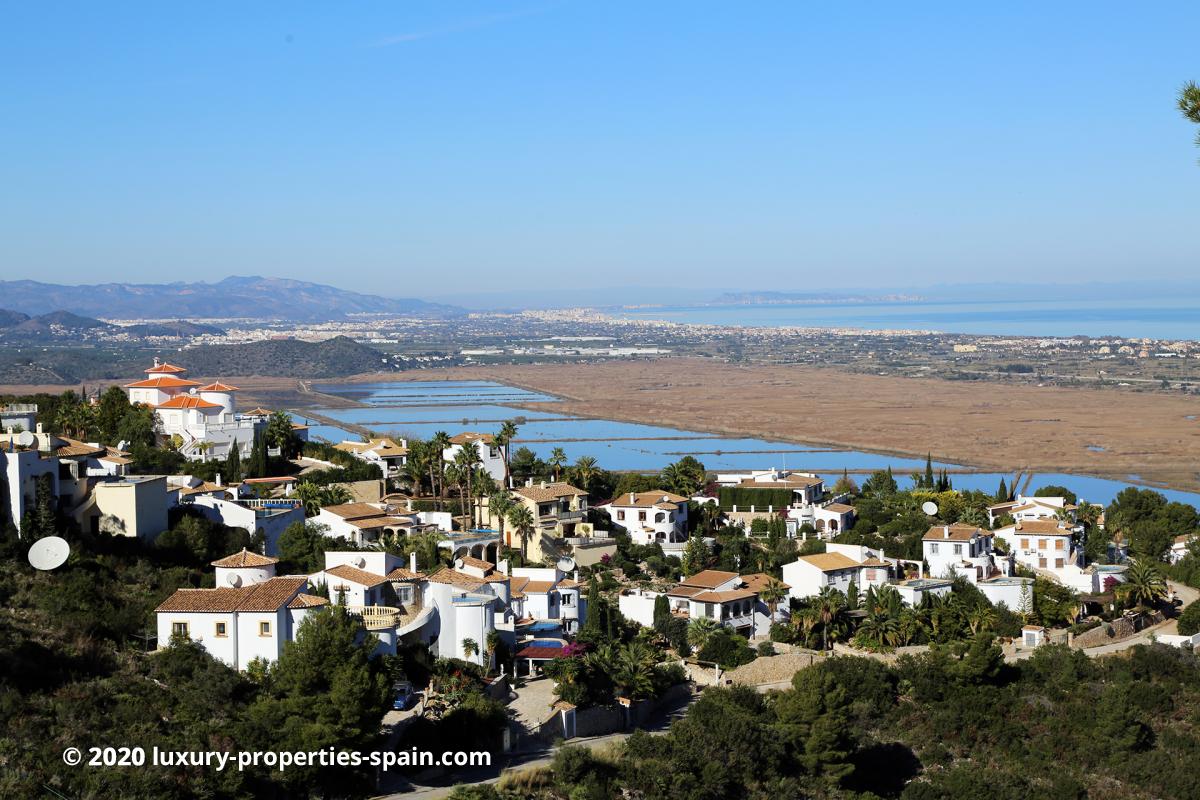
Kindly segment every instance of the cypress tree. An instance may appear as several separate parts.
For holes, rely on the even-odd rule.
[[[587,599],[587,603],[585,611],[586,616],[583,628],[585,630],[598,631],[599,627],[599,622],[598,618],[600,601],[598,583],[594,575],[589,580]]]
[[[230,447],[224,464],[225,480],[229,483],[235,483],[240,481],[242,477],[242,468],[239,444],[235,439]]]
[[[995,496],[995,500],[998,502],[1006,502],[1009,498],[1009,494],[1005,479],[1001,477],[999,487]]]
[[[669,629],[671,618],[669,606],[669,602],[665,594],[660,594],[655,599],[653,613],[653,627],[659,633],[663,635],[667,634]]]
[[[925,469],[925,477],[921,488],[931,489],[934,488],[934,474],[931,457],[931,453],[927,453],[927,461]]]

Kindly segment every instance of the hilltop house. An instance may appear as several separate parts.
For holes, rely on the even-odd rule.
[[[608,511],[612,523],[627,532],[633,542],[640,545],[659,544],[666,554],[679,554],[685,549],[688,538],[688,498],[662,490],[619,495],[598,507]]]
[[[200,460],[225,457],[235,441],[243,454],[250,452],[257,432],[265,428],[266,417],[238,414],[235,401],[236,387],[217,382],[205,385],[184,377],[187,369],[159,361],[156,357],[153,367],[146,369],[146,379],[125,385],[131,403],[148,405],[154,410],[158,432],[169,438],[179,437],[179,451],[189,459]]]
[[[999,520],[1006,515],[1012,517],[1014,521],[1046,519],[1064,519],[1072,523],[1077,506],[1068,502],[1064,497],[1048,496],[1044,497],[1017,495],[1015,499],[988,506],[989,525],[994,528]]]
[[[669,602],[671,613],[678,617],[689,619],[708,618],[748,635],[770,626],[770,620],[759,609],[758,589],[749,588],[748,581],[737,573],[715,570],[704,570],[681,581],[665,592],[636,589],[624,589],[618,599],[618,607],[622,614],[646,627],[653,626],[653,609],[656,598],[665,594]],[[756,586],[765,583],[759,575],[748,576]]]
[[[156,608],[158,647],[165,647],[173,636],[182,636],[201,644],[211,655],[238,670],[245,670],[254,659],[259,658],[272,662],[278,659],[286,643],[294,640],[299,626],[308,613],[329,603],[326,599],[304,593],[309,583],[306,576],[275,577],[274,572],[275,559],[244,551],[212,563],[217,570],[218,587],[209,589],[179,589]]]
[[[1184,534],[1179,536],[1175,537],[1167,553],[1167,561],[1172,564],[1176,564],[1183,560],[1190,552],[1192,543],[1197,539],[1196,534]]]
[[[348,453],[365,462],[379,465],[385,478],[394,478],[401,475],[407,463],[408,447],[405,439],[398,440],[386,438],[373,438],[365,442],[345,440],[333,446],[335,449]]]
[[[817,595],[825,587],[833,588],[846,593],[852,582],[860,593],[872,586],[881,586],[888,583],[895,563],[886,560],[883,551],[857,545],[838,544],[829,542],[825,553],[803,556],[782,567],[784,581],[790,585],[790,596],[798,600]]]
[[[815,530],[819,538],[832,538],[852,525],[855,515],[854,508],[828,495],[823,478],[815,474],[773,469],[740,473],[718,474],[717,479],[721,508],[732,523],[748,527],[755,518],[767,518],[782,513],[787,517],[789,535],[794,535],[806,525]]]
[[[992,533],[971,525],[956,524],[952,525],[935,525],[927,531],[922,540],[924,561],[928,564],[930,577],[951,578],[962,575],[972,581],[983,580],[1000,573],[994,562]]]
[[[479,454],[481,466],[494,481],[503,486],[506,479],[506,456],[505,448],[497,444],[493,435],[486,433],[464,432],[451,437],[451,444],[443,450],[443,460],[448,463],[453,461],[460,451],[467,446],[474,446]]]
[[[328,527],[327,536],[334,538],[346,538],[359,547],[379,541],[381,534],[409,535],[413,533],[438,531],[439,525],[425,521],[426,513],[401,513],[385,503],[352,502],[343,504],[322,507],[313,521]]]

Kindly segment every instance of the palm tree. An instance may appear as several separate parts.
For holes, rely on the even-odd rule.
[[[699,512],[700,525],[706,534],[712,534],[722,514],[719,503],[715,502],[699,503]]]
[[[488,472],[481,466],[477,466],[474,471],[472,477],[472,483],[474,494],[474,501],[473,505],[474,515],[478,520],[479,524],[483,524],[483,499],[497,492],[498,488],[496,482]]]
[[[434,487],[433,472],[431,472],[431,488],[435,492],[437,509],[442,510],[442,499],[444,492],[446,463],[443,452],[451,446],[451,438],[446,431],[436,431],[429,441],[428,446],[430,450],[430,466],[436,473],[437,481]]]
[[[269,445],[279,449],[283,458],[291,458],[295,453],[296,436],[291,416],[284,411],[273,411],[268,419],[265,434],[265,438]]]
[[[473,481],[476,468],[482,463],[479,451],[474,441],[468,441],[463,444],[454,458],[453,465],[458,471],[460,481],[465,483],[466,493],[466,503],[471,504],[473,496]],[[475,527],[474,509],[472,505],[470,527]],[[463,514],[467,512],[464,507]]]
[[[500,447],[503,458],[504,466],[504,488],[511,488],[511,479],[509,465],[509,446],[517,434],[518,429],[515,423],[511,420],[507,420],[502,423],[499,431],[493,437],[496,446]]]
[[[788,590],[782,582],[772,577],[767,582],[759,593],[760,598],[769,608],[771,622],[775,621],[778,604],[788,595]]]
[[[1136,603],[1140,611],[1152,606],[1167,596],[1167,583],[1159,568],[1141,559],[1132,562],[1126,574],[1126,582],[1116,589],[1120,595]]]
[[[527,548],[528,540],[534,530],[536,521],[531,510],[525,504],[514,504],[507,517],[509,522],[517,532],[521,541],[521,553],[523,561],[527,556]],[[588,608],[589,614],[593,610]]]
[[[430,478],[431,490],[433,485],[429,445],[425,442],[418,440],[411,440],[408,444],[408,452],[405,463],[404,471],[412,486],[413,496],[420,496],[422,492],[422,485],[426,476]]]
[[[897,620],[882,614],[869,614],[860,624],[854,638],[855,644],[868,650],[877,651],[893,648],[899,639],[899,628]]]
[[[706,617],[698,617],[689,623],[687,631],[687,639],[688,643],[693,649],[698,651],[702,649],[712,635],[718,629],[719,625],[714,619]]]
[[[843,619],[845,607],[845,601],[843,595],[835,589],[828,587],[823,587],[817,596],[815,606],[816,615],[822,627],[822,636],[823,650],[829,650],[829,635],[832,629],[840,625]]]
[[[992,629],[997,621],[997,617],[996,613],[992,607],[982,603],[969,612],[968,617],[968,624],[973,635]]]
[[[610,674],[619,696],[631,699],[645,698],[653,694],[653,674],[655,659],[653,651],[643,643],[635,641],[623,646],[617,656],[614,670]]]
[[[670,491],[683,496],[692,496],[692,477],[679,462],[667,464],[662,470],[660,476],[663,485]]]
[[[554,447],[547,462],[547,463],[553,470],[553,481],[559,482],[561,469],[567,461],[567,457],[565,451],[562,447]]]
[[[511,542],[505,535],[505,528],[508,516],[516,504],[508,490],[501,490],[490,494],[488,501],[489,516],[493,519],[498,521],[498,528],[501,540],[506,547],[511,547]]]
[[[590,493],[591,486],[599,475],[599,470],[596,459],[590,456],[581,456],[575,463],[570,472],[571,482],[579,488]]]
[[[462,641],[462,649],[466,660],[469,661],[479,652],[479,645],[473,638],[464,638]]]
[[[494,666],[491,662],[498,648],[501,641],[501,637],[498,631],[493,630],[487,634],[485,645],[485,666],[491,667]]]

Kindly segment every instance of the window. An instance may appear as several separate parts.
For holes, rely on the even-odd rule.
[[[1055,539],[1055,550],[1065,550],[1065,540],[1061,538]]]
[[[178,636],[189,637],[189,624],[186,622],[174,622],[172,625],[172,636]]]
[[[215,622],[215,636],[220,638],[227,636],[227,624],[224,622]]]
[[[1039,560],[1039,567],[1042,568],[1046,568],[1047,564],[1047,559],[1044,557],[1040,557]]]
[[[1064,567],[1064,558],[1057,558],[1055,561],[1056,568],[1061,569]]]
[[[833,585],[836,579],[834,574],[827,574],[827,585]]]
[[[962,555],[963,549],[961,544],[954,544],[954,555]]]
[[[1021,549],[1025,550],[1029,550],[1029,539],[1023,537],[1020,541],[1020,545]]]
[[[622,521],[625,519],[625,512],[622,510],[618,510],[617,513],[617,520]]]
[[[639,511],[638,513],[638,517],[639,521],[644,521],[647,519],[647,515],[645,511]]]
[[[867,569],[866,572],[866,579],[869,583],[876,580],[876,569]]]
[[[259,635],[263,637],[269,637],[271,634],[271,623],[267,621],[262,621],[259,625]]]
[[[934,542],[930,544],[930,553],[936,555],[939,551],[939,547],[938,543]]]
[[[660,523],[664,522],[666,518],[666,514],[662,512],[658,512],[655,516],[655,522]]]
[[[569,607],[574,606],[574,593],[565,593],[561,595],[561,605]]]
[[[403,584],[397,587],[397,595],[398,599],[402,604],[412,602],[413,588],[410,584]]]
[[[1038,549],[1042,550],[1047,549],[1047,539],[1038,539]]]

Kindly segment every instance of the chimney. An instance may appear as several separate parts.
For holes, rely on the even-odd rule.
[[[949,537],[950,539],[950,528],[948,525],[944,525],[946,526],[943,526],[944,538],[948,539]]]
[[[545,489],[546,487],[546,483],[543,479],[540,484],[541,489]]]
[[[215,473],[215,482],[216,486],[221,487],[222,485],[222,477],[220,472]]]
[[[157,368],[158,367],[160,366],[160,359],[156,356],[155,355],[153,366]]]
[[[631,492],[629,495],[629,503],[633,505],[636,501],[635,497],[635,493]]]
[[[410,553],[409,562],[409,569],[414,573],[418,571],[417,566],[417,556],[415,550]]]

